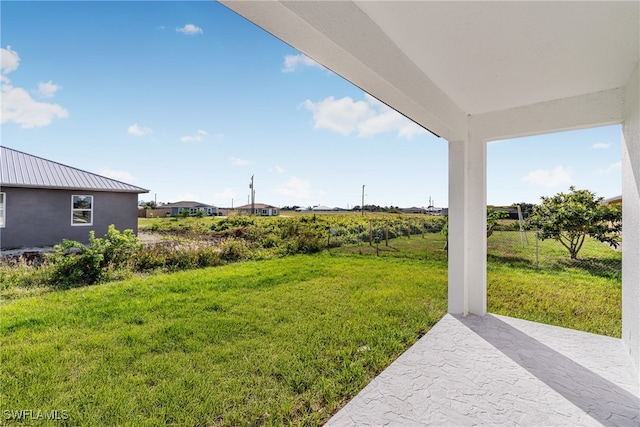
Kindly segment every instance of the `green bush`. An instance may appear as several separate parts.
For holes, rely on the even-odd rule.
[[[52,268],[50,279],[52,286],[63,288],[85,284],[92,284],[100,282],[121,269],[127,269],[141,248],[132,230],[125,230],[122,234],[111,224],[104,238],[96,238],[94,230],[89,232],[89,244],[86,246],[79,242],[65,239],[61,244],[54,247],[55,252],[49,258]]]
[[[237,261],[249,258],[250,254],[250,250],[245,240],[241,239],[231,238],[223,241],[220,245],[220,256],[222,260],[229,262]]]

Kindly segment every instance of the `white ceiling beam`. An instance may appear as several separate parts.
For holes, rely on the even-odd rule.
[[[485,141],[506,139],[557,132],[623,123],[624,117],[624,106],[625,96],[623,87],[584,95],[544,102],[503,110],[474,115],[470,117],[470,127]]]

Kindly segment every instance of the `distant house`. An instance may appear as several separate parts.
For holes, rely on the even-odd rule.
[[[336,207],[330,208],[332,207],[321,205],[315,205],[317,206],[302,208],[297,208],[296,211],[305,213],[309,212],[318,213],[342,213],[346,211],[346,210]]]
[[[94,231],[97,237],[103,236],[111,223],[120,231],[131,229],[137,233],[137,214],[138,194],[148,192],[148,190],[8,148],[0,147],[0,249],[51,246],[60,242],[64,239],[76,240],[84,243],[88,242],[89,231]]]
[[[411,207],[409,208],[403,208],[401,209],[403,213],[408,214],[422,214],[426,213],[426,209],[422,207]]]
[[[271,205],[260,203],[255,203],[253,206],[254,211],[253,214],[260,216],[279,216],[279,208]],[[239,214],[252,215],[252,205],[251,204],[235,207]]]
[[[620,196],[617,196],[606,199],[605,199],[601,202],[606,205],[615,205],[622,204],[622,195],[618,195]]]
[[[191,216],[197,216],[201,211],[203,216],[218,216],[217,209],[215,206],[193,201],[179,201],[181,202],[166,203],[159,207],[163,209],[170,209],[170,215],[180,215],[186,212]]]

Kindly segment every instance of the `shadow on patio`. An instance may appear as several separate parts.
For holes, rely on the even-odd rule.
[[[363,425],[437,425],[458,426],[481,425],[595,425],[640,426],[639,380],[635,375],[630,357],[619,339],[501,316],[488,314],[484,317],[447,315],[412,347],[376,378],[328,422],[328,426]]]

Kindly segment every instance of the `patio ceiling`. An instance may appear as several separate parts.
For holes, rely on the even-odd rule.
[[[640,3],[636,1],[574,2],[478,1],[470,2],[448,1],[344,1],[334,2],[312,1],[222,1],[225,5],[433,132],[450,140],[463,139],[467,134],[469,117],[487,115],[564,99],[575,100],[566,110],[575,110],[575,105],[591,101],[601,105],[603,119],[592,125],[621,122],[623,91],[639,59],[640,45]],[[560,122],[553,127],[579,127],[581,120],[568,119],[566,125]],[[601,97],[581,97],[602,92],[608,95]],[[562,116],[564,108],[554,108],[554,114]],[[531,129],[530,134],[544,130]]]

